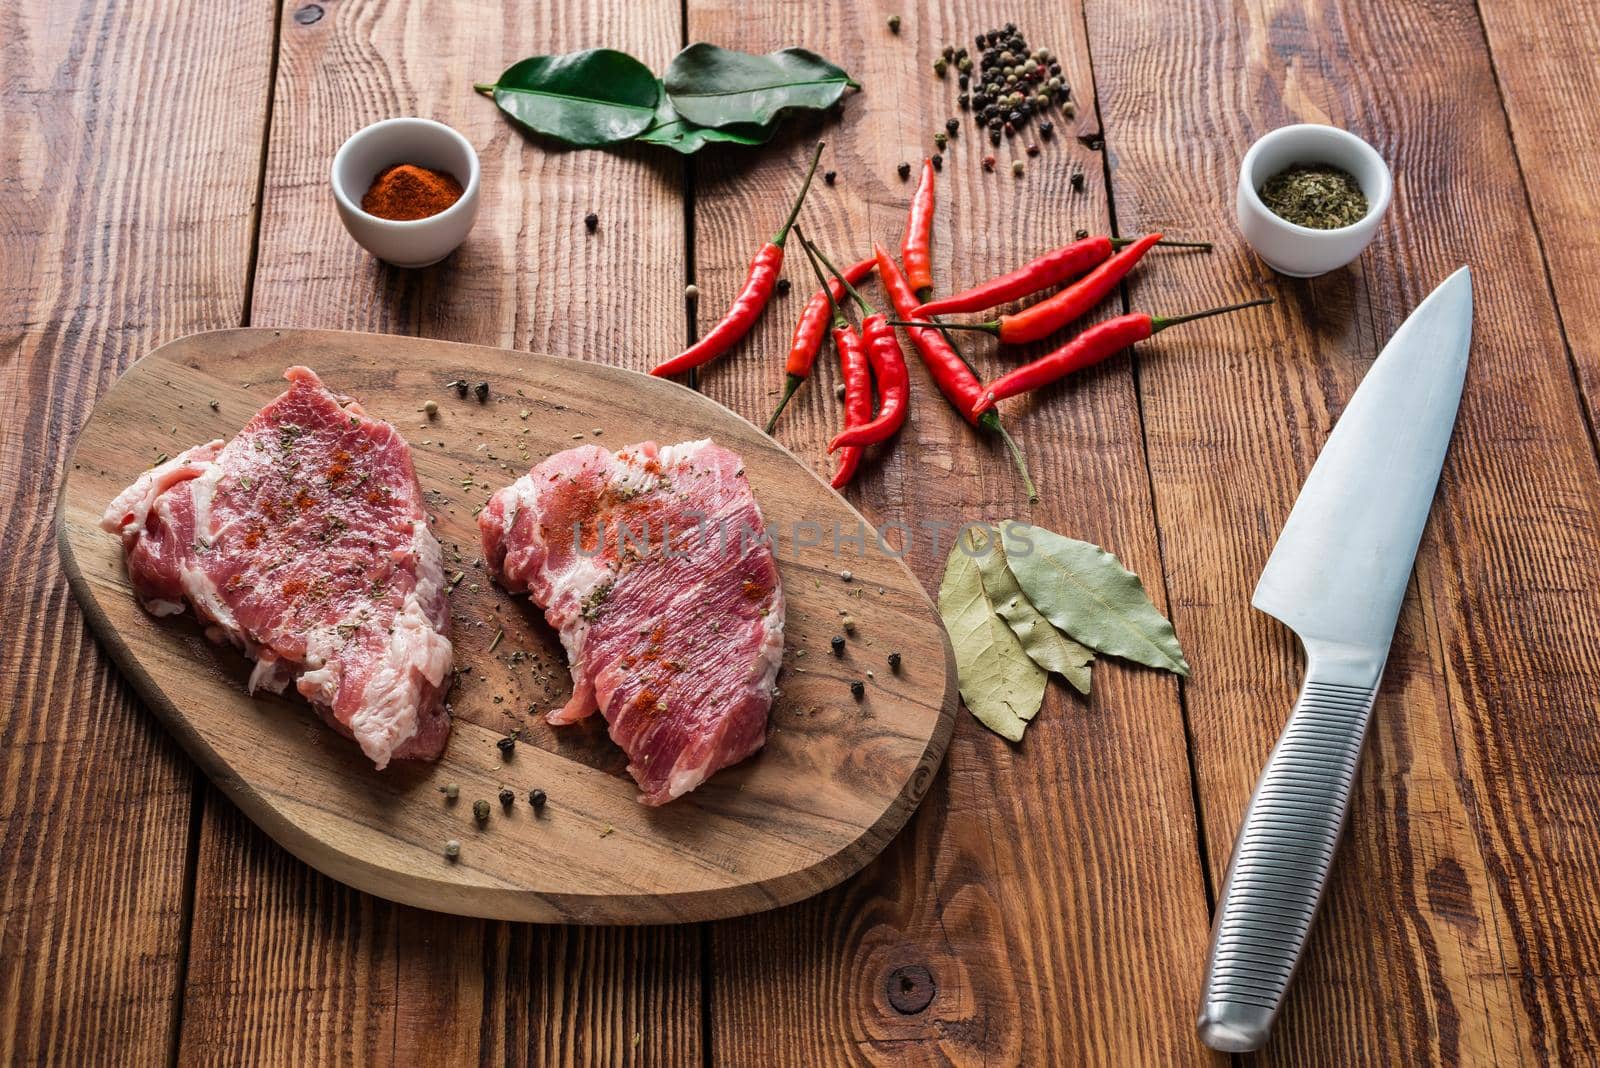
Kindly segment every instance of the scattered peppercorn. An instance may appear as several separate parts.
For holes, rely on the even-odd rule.
[[[1085,175],[1080,171],[1076,171],[1071,175],[1070,180],[1071,187],[1076,191],[1082,191],[1085,187],[1086,182]]]
[[[1029,143],[1026,147],[1026,151],[1029,156],[1035,156],[1039,155],[1040,150],[1038,145],[1034,143]]]
[[[848,583],[852,581],[854,577],[852,570],[846,569],[841,571],[840,575],[841,581]]]
[[[1040,134],[1043,139],[1048,140],[1052,138],[1054,131],[1054,127],[1053,122],[1045,121],[1040,124]]]
[[[943,150],[946,146],[948,142],[948,138],[946,134],[942,132],[937,132],[933,138],[934,142],[938,149]]]
[[[436,402],[432,400],[428,400],[423,403],[422,410],[426,417],[430,419],[436,417],[438,410],[438,406]]]
[[[943,159],[942,155],[936,153],[931,158],[931,162],[936,172],[937,171],[942,171],[942,167]]]
[[[833,652],[836,657],[842,657],[843,655],[846,643],[843,635],[836,635],[831,638],[830,644]]]
[[[597,230],[599,220],[597,213],[591,211],[584,217],[584,223],[588,232],[593,233]]]
[[[512,790],[503,786],[499,792],[498,796],[501,804],[504,809],[508,810],[514,805],[515,796]]]
[[[450,861],[455,861],[459,858],[460,850],[460,841],[453,839],[446,841],[444,848],[444,854]]]
[[[1023,161],[1020,159],[1013,161],[1012,168],[1013,175],[1019,178],[1023,176],[1025,171],[1025,166]]]
[[[898,34],[901,27],[901,16],[897,14],[891,14],[887,19],[887,26],[891,33]]]
[[[447,800],[452,801],[456,800],[459,795],[459,786],[453,782],[440,787],[440,791],[444,794]]]
[[[854,618],[848,614],[844,614],[841,619],[841,625],[844,631],[848,634],[853,634],[856,628]]]
[[[486,402],[490,394],[490,385],[485,381],[480,381],[473,387],[473,391],[479,403]]]
[[[898,166],[897,171],[899,176],[902,181],[908,180],[911,170],[909,162],[901,162]]]
[[[780,296],[785,296],[791,291],[791,282],[786,278],[780,278],[776,284],[776,293]]]
[[[947,119],[945,126],[947,133],[952,137],[957,135],[959,130],[959,122],[956,118],[952,117]]]
[[[459,379],[446,384],[451,387],[454,387],[459,397],[464,398],[468,395],[469,389],[468,383],[463,379]]]
[[[941,78],[945,78],[948,68],[948,62],[945,58],[941,56],[934,61],[933,68],[937,76]]]
[[[214,411],[220,411],[220,402],[215,399],[208,400],[208,406]]]
[[[994,155],[987,155],[983,157],[982,164],[983,168],[987,171],[993,171],[995,167],[996,161]],[[994,139],[998,144],[998,135]]]
[[[892,652],[887,656],[887,661],[891,669],[898,673],[901,665],[901,654],[898,652]]]
[[[529,792],[529,804],[537,811],[542,810],[547,800],[546,791],[536,788]]]
[[[853,680],[850,684],[850,691],[853,697],[858,701],[864,699],[865,689],[864,681],[859,680]]]
[[[481,824],[486,823],[489,818],[490,812],[489,801],[480,799],[473,802],[473,813],[476,820]]]
[[[824,180],[827,185],[831,186],[835,184],[837,177],[837,172],[833,170],[830,170],[824,173]]]
[[[1080,229],[1075,232],[1075,239],[1080,240],[1086,239],[1089,235],[1087,229]]]
[[[686,285],[684,292],[685,299],[689,301],[696,301],[699,294],[698,288],[695,284],[691,283]]]
[[[998,146],[1001,142],[1001,133],[999,129],[991,129],[990,134],[990,141],[992,145]]]
[[[515,737],[507,736],[499,739],[496,744],[500,752],[504,758],[510,759],[514,752],[515,746]]]

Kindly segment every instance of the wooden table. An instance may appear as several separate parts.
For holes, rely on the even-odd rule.
[[[1478,325],[1460,423],[1391,657],[1341,862],[1303,970],[1264,1063],[1587,1062],[1600,1044],[1600,698],[1600,483],[1592,421],[1600,376],[1600,231],[1594,227],[1597,6],[1405,0],[845,4],[567,0],[527,3],[7,0],[0,8],[0,594],[13,615],[0,642],[0,1062],[723,1064],[1206,1062],[1192,1031],[1211,904],[1244,804],[1299,684],[1293,637],[1247,605],[1255,577],[1317,451],[1376,351],[1412,306],[1456,265],[1473,265]],[[841,255],[899,236],[909,191],[895,164],[921,159],[955,92],[929,70],[938,48],[1009,18],[1063,58],[1080,114],[1015,180],[1007,144],[992,175],[969,125],[948,153],[936,223],[940,287],[962,287],[1086,229],[1217,237],[1216,255],[1165,254],[1128,287],[1132,307],[1180,312],[1271,289],[1277,308],[1178,331],[1011,410],[1045,500],[1030,510],[1002,453],[972,436],[916,370],[912,423],[849,492],[876,521],[1019,516],[1114,548],[1171,614],[1195,669],[1189,680],[1108,664],[1086,703],[1055,688],[1023,745],[1011,746],[962,715],[945,769],[913,823],[867,871],[822,897],[766,915],[696,927],[593,930],[466,921],[392,905],[339,886],[287,856],[220,797],[140,706],[91,639],[59,573],[49,517],[63,455],[96,396],[140,354],[183,333],[242,324],[388,331],[561,353],[643,369],[691,336],[681,287],[695,280],[706,315],[729,298],[819,133],[839,181],[813,190],[805,225]],[[524,54],[610,44],[661,68],[684,42],[706,39],[758,51],[801,42],[844,64],[865,86],[834,120],[798,120],[760,151],[552,151],[529,142],[469,88]],[[1376,242],[1354,267],[1308,283],[1274,277],[1243,248],[1231,222],[1236,161],[1255,135],[1289,121],[1328,121],[1368,137],[1394,166],[1398,194]],[[392,114],[431,115],[465,132],[484,158],[482,218],[466,246],[440,267],[410,273],[374,264],[339,227],[326,186],[330,154],[357,127]],[[769,410],[807,275],[790,263],[797,289],[701,387],[751,418]],[[780,436],[816,463],[836,416],[831,369],[791,407]],[[925,545],[910,560],[931,589],[942,563]],[[1002,366],[991,347],[972,346],[980,368]]]

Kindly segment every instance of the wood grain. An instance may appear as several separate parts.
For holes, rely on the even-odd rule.
[[[1179,703],[1170,677],[1109,662],[1097,667],[1093,700],[1083,703],[1057,682],[1022,745],[1012,747],[961,713],[947,768],[912,824],[864,874],[812,902],[712,928],[711,1056],[717,1063],[1152,1063],[1200,1056],[1188,1030],[1207,927]],[[911,186],[895,173],[899,161],[919,162],[949,115],[964,120],[939,178],[934,279],[945,290],[959,289],[1071,240],[1077,228],[1106,232],[1100,159],[1071,135],[1096,133],[1088,60],[1076,7],[1036,4],[968,10],[933,4],[840,6],[819,20],[811,3],[774,4],[755,22],[736,4],[694,1],[689,6],[689,36],[760,52],[800,39],[847,67],[865,88],[845,101],[842,118],[822,125],[799,123],[757,161],[732,153],[706,156],[696,170],[696,260],[705,321],[711,319],[795,187],[807,148],[818,135],[829,139],[823,167],[837,170],[836,185],[815,187],[803,215],[805,230],[840,262],[865,253],[872,238],[898,250]],[[1124,359],[1010,415],[1045,500],[1031,509],[1000,448],[976,438],[916,366],[910,421],[894,446],[870,452],[851,495],[879,525],[902,522],[915,532],[907,558],[930,590],[937,588],[950,538],[936,548],[922,523],[1018,517],[1111,547],[1162,594],[1133,382]],[[1033,158],[1008,140],[993,174],[980,167],[990,147],[955,104],[956,80],[938,81],[929,67],[944,42],[973,46],[973,35],[1010,19],[1062,57],[1082,112]],[[796,250],[786,269],[795,291],[771,310],[748,342],[702,378],[707,392],[750,417],[766,413],[775,398],[792,319],[815,282]],[[833,355],[826,353],[814,382],[786,413],[778,437],[822,466],[822,447],[835,428]],[[983,373],[994,373],[1011,358],[967,344]],[[1013,156],[1027,161],[1023,181],[1009,173]],[[898,37],[884,26],[890,12],[903,16]],[[1085,192],[1071,189],[1075,169],[1087,176]]]
[[[75,446],[57,516],[67,576],[96,633],[120,668],[215,783],[287,849],[327,874],[379,896],[438,911],[497,919],[620,924],[687,921],[739,915],[811,896],[857,870],[903,825],[943,758],[956,702],[954,668],[935,608],[900,560],[875,550],[860,560],[849,584],[840,580],[824,530],[876,539],[857,512],[772,440],[702,395],[660,379],[582,361],[387,335],[257,328],[196,335],[165,345],[132,367],[99,403]],[[236,653],[206,643],[197,625],[161,625],[133,598],[119,542],[98,525],[108,505],[150,462],[150,445],[230,437],[282,388],[282,369],[297,360],[409,435],[433,530],[445,550],[456,660],[450,744],[437,762],[395,764],[391,774],[375,773],[357,747],[331,735],[296,697],[246,693],[250,665]],[[724,771],[670,806],[644,807],[601,723],[560,731],[541,717],[571,694],[561,642],[540,616],[496,586],[480,558],[476,515],[491,492],[532,463],[583,442],[626,448],[646,426],[666,443],[710,437],[737,453],[772,535],[786,602],[785,649],[793,665],[771,712],[772,727],[760,755]],[[862,640],[872,635],[904,652],[905,666],[872,677],[828,650],[845,614]],[[494,378],[487,402],[442,388],[470,368]],[[477,799],[494,802],[503,785],[522,799],[477,828],[470,809]],[[524,799],[533,785],[546,790],[553,802],[536,815]],[[496,744],[515,732],[522,739],[508,759]],[[458,862],[443,858],[444,841],[464,842]],[[462,791],[454,805],[439,796],[448,782]],[[425,401],[443,396],[434,417],[419,415]],[[857,676],[868,690],[858,702],[847,686]]]
[[[155,1063],[169,1059],[186,944],[185,858],[195,777],[188,762],[97,651],[59,573],[49,531],[49,506],[70,440],[96,397],[127,362],[164,339],[195,330],[237,324],[244,296],[270,61],[272,4],[257,2],[207,4],[78,2],[49,5],[0,4],[0,436],[0,594],[10,608],[6,640],[0,644],[0,1005],[0,1063]]]
[[[1138,368],[1175,620],[1198,668],[1185,689],[1213,877],[1220,877],[1250,791],[1299,684],[1299,654],[1286,630],[1248,609],[1249,592],[1317,450],[1381,344],[1429,290],[1463,262],[1473,266],[1477,326],[1458,427],[1388,667],[1341,864],[1266,1063],[1591,1061],[1597,1033],[1594,947],[1600,912],[1591,893],[1597,808],[1590,777],[1561,770],[1593,765],[1594,735],[1574,719],[1593,703],[1600,486],[1547,292],[1477,15],[1471,4],[1377,3],[1162,6],[1091,1],[1088,8],[1119,217],[1132,229],[1192,223],[1231,237],[1231,195],[1239,157],[1254,137],[1283,122],[1326,121],[1368,137],[1395,169],[1397,197],[1376,243],[1354,267],[1308,283],[1274,278],[1234,241],[1212,263],[1141,273],[1131,291],[1136,307],[1179,312],[1271,287],[1283,302],[1272,314],[1213,324],[1142,347]]]
[[[469,86],[529,54],[607,45],[627,50],[659,70],[680,44],[681,14],[673,3],[573,2],[458,5],[433,1],[397,5],[324,3],[316,21],[299,21],[300,3],[284,5],[252,323],[376,330],[498,346],[572,352],[638,369],[683,338],[681,166],[648,152],[565,152],[533,144]],[[201,842],[190,994],[184,1008],[184,1060],[197,1062],[219,1047],[258,1062],[343,1060],[411,1063],[501,1060],[516,1063],[677,1063],[700,1058],[700,940],[693,928],[580,932],[456,919],[374,901],[312,873],[243,821],[208,817]],[[484,164],[479,216],[467,245],[434,269],[407,272],[377,265],[342,232],[327,191],[327,163],[343,139],[366,123],[400,113],[446,121],[469,138]],[[338,1012],[295,1012],[294,1007],[327,1004],[368,1009],[358,1028]],[[560,1012],[505,992],[531,988],[559,1002]],[[596,237],[585,237],[581,218],[590,209],[602,216]],[[259,1031],[236,1026],[260,1013],[276,1025]]]

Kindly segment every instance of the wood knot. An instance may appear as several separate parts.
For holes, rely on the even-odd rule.
[[[297,9],[294,13],[294,20],[301,25],[310,25],[319,21],[324,16],[324,10],[319,4],[307,4]]]
[[[886,982],[887,999],[896,1011],[908,1015],[920,1013],[930,1005],[937,991],[936,985],[929,969],[922,965],[907,965],[895,969],[889,973]]]

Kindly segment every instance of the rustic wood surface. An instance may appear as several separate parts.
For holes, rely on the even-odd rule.
[[[894,4],[675,2],[207,4],[0,4],[0,309],[2,589],[16,616],[1,647],[0,1060],[457,1063],[1216,1063],[1191,1037],[1208,908],[1253,780],[1291,704],[1300,666],[1292,636],[1248,608],[1248,593],[1316,451],[1378,348],[1417,300],[1459,263],[1474,267],[1478,327],[1460,423],[1390,663],[1334,888],[1265,1063],[1586,1063],[1600,1055],[1600,802],[1594,795],[1600,484],[1592,427],[1600,357],[1592,217],[1596,5],[1501,0],[1151,3]],[[935,282],[950,289],[1016,263],[1080,227],[1215,236],[1213,257],[1162,256],[1129,285],[1132,306],[1180,312],[1267,288],[1281,299],[1271,312],[1176,331],[1034,400],[1007,406],[1046,499],[1031,511],[999,450],[973,438],[915,371],[913,421],[896,446],[870,459],[851,499],[876,523],[1018,515],[1115,548],[1172,614],[1196,672],[1187,682],[1108,665],[1088,702],[1054,693],[1020,747],[961,721],[927,802],[879,860],[832,892],[758,917],[696,926],[595,929],[462,920],[387,903],[321,877],[274,844],[197,773],[88,637],[55,563],[48,518],[68,443],[117,370],[163,342],[204,327],[255,325],[375,330],[578,356],[638,368],[679,346],[689,330],[679,288],[696,280],[704,323],[725,302],[819,134],[839,175],[805,214],[814,237],[843,256],[899,236],[907,196],[894,165],[919,160],[955,95],[928,70],[937,49],[1009,18],[1063,58],[1081,113],[1018,179],[976,166],[986,146],[964,125],[941,177]],[[468,85],[528,53],[610,44],[658,68],[696,38],[758,51],[803,42],[842,62],[865,84],[835,119],[796,122],[772,146],[750,153],[550,152],[511,129]],[[1287,121],[1328,121],[1369,137],[1395,168],[1396,200],[1376,242],[1355,266],[1309,283],[1273,277],[1239,242],[1230,215],[1237,158],[1260,132]],[[464,132],[484,157],[484,209],[469,244],[439,267],[409,273],[375,265],[343,235],[325,192],[327,158],[366,121],[405,112],[440,118]],[[791,256],[793,293],[701,388],[748,417],[765,415],[780,383],[779,354],[809,277]],[[826,361],[777,434],[821,469],[834,373]],[[940,556],[924,543],[907,560],[930,589]],[[1004,366],[990,347],[971,345],[980,369]]]
[[[905,565],[886,553],[867,553],[844,582],[825,531],[872,537],[861,515],[771,438],[701,394],[671,382],[580,360],[364,332],[257,329],[203,332],[162,346],[127,371],[96,407],[73,449],[56,516],[68,581],[108,654],[211,779],[282,845],[326,874],[385,898],[456,914],[525,921],[624,924],[714,919],[766,910],[817,894],[855,871],[889,841],[927,790],[947,745],[957,700],[954,664],[934,606]],[[450,742],[441,758],[376,774],[358,747],[332,735],[299,699],[245,692],[250,664],[237,653],[208,643],[192,619],[155,626],[132,595],[120,543],[99,525],[110,501],[152,464],[151,442],[226,440],[283,388],[283,368],[299,361],[318,370],[324,381],[407,434],[449,577],[456,665]],[[632,445],[644,425],[669,443],[710,436],[740,454],[745,475],[767,518],[784,590],[787,670],[763,750],[668,807],[645,807],[601,721],[561,730],[543,720],[572,690],[562,643],[535,608],[509,601],[483,565],[476,516],[494,488],[577,440],[619,448]],[[486,401],[439,388],[465,375],[493,380]],[[828,648],[846,614],[853,624],[842,659]],[[554,800],[534,814],[524,797],[536,785]],[[471,812],[476,799],[490,801],[494,815],[480,828]],[[446,862],[443,842],[461,840],[460,858]],[[514,734],[520,739],[508,758],[496,744]],[[504,786],[517,797],[507,810],[496,799]],[[447,782],[461,790],[453,804],[441,796]],[[423,404],[443,395],[434,416],[422,415]],[[900,669],[888,669],[887,650],[901,653]],[[860,700],[848,688],[852,678],[864,682]]]

